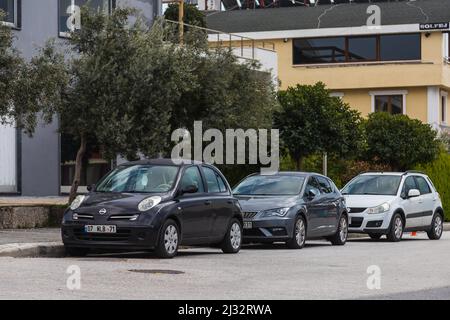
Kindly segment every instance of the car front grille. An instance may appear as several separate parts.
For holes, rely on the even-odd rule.
[[[243,215],[244,219],[253,219],[256,215],[259,212],[243,212]]]
[[[349,208],[351,214],[352,213],[360,213],[364,212],[367,208]]]
[[[131,235],[131,230],[128,229],[118,228],[116,233],[86,233],[83,228],[77,228],[75,229],[74,230],[74,235],[76,239],[84,241],[128,241]]]
[[[116,215],[112,215],[107,219],[110,220],[115,220],[115,221],[119,220],[123,220],[136,221],[139,216],[139,214],[118,214]]]
[[[349,227],[352,228],[357,228],[361,227],[361,226],[363,222],[364,218],[360,217],[354,217],[351,219],[351,223]]]

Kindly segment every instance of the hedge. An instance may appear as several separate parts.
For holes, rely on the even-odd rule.
[[[435,161],[429,164],[421,165],[417,166],[416,169],[422,171],[428,175],[432,181],[440,195],[443,205],[445,216],[446,221],[450,221],[450,154],[445,152],[441,152],[438,157]]]

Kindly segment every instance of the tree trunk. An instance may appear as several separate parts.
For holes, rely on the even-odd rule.
[[[297,157],[295,158],[296,168],[297,171],[301,171],[303,166],[303,159],[305,159],[301,156],[299,157]]]
[[[69,202],[70,203],[74,200],[77,195],[78,186],[79,186],[81,178],[82,165],[82,161],[85,153],[86,152],[87,140],[84,134],[83,133],[80,137],[80,145],[77,153],[75,167],[75,174],[70,191]]]

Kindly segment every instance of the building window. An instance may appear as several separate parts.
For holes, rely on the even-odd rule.
[[[0,0],[0,10],[3,14],[4,15],[2,23],[9,26],[16,28],[20,28],[21,6],[21,0]]]
[[[370,94],[372,97],[372,112],[386,112],[394,115],[397,114],[406,114],[406,99],[407,91],[381,91],[379,92],[371,92]]]
[[[442,92],[441,95],[441,122],[442,124],[446,124],[447,122],[447,107],[448,95],[446,92]]]
[[[326,38],[302,38],[293,40],[293,63],[297,65],[300,64],[312,64],[331,63],[354,62],[386,61],[421,60],[421,33],[415,33],[413,34],[383,35],[363,36],[332,37]]]
[[[115,7],[115,0],[59,0],[58,15],[59,35],[62,37],[68,37],[71,32],[81,28],[80,8],[87,4],[95,10],[102,10],[105,12],[110,13]]]
[[[348,44],[348,61],[373,61],[377,60],[377,37],[373,36],[368,37],[351,37],[347,38]]]

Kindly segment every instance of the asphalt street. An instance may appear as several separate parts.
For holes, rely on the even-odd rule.
[[[93,255],[83,258],[0,258],[0,299],[206,299],[426,299],[450,299],[450,232],[445,232],[441,241],[429,241],[424,233],[414,237],[405,234],[405,240],[399,243],[390,243],[385,240],[375,241],[364,238],[350,240],[344,247],[333,247],[329,243],[320,241],[309,242],[303,250],[287,250],[283,245],[245,247],[238,255],[226,255],[215,249],[183,249],[177,258],[170,260],[158,260],[150,253],[139,253],[104,255]],[[67,281],[74,267],[81,272],[80,283],[82,288],[73,290],[67,288]],[[368,281],[375,273],[367,274],[368,268],[370,272],[377,271],[379,282]],[[381,284],[378,290],[374,283]]]

